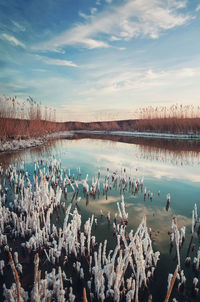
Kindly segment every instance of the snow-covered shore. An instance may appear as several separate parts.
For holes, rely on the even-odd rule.
[[[66,131],[48,134],[47,136],[36,138],[27,139],[13,140],[4,141],[0,142],[0,152],[8,152],[13,151],[39,146],[44,144],[49,140],[55,139],[72,137],[75,134],[92,134],[101,135],[124,136],[133,137],[150,138],[167,139],[190,140],[200,140],[200,134],[178,134],[164,133],[142,132],[117,131],[98,131],[80,130],[76,130],[74,131]]]
[[[200,140],[200,134],[181,134],[163,133],[149,132],[145,132],[127,131],[95,131],[81,130],[77,130],[73,132],[76,133],[90,134],[103,135],[110,135],[127,136],[136,137],[151,138],[170,139],[181,139],[185,140],[189,139]]]
[[[0,141],[0,152],[7,152],[20,150],[32,147],[40,146],[44,144],[49,140],[63,138],[65,138],[73,136],[74,133],[71,131],[62,131],[64,132],[51,133],[46,136],[38,138],[22,139],[17,140],[17,139],[10,140],[6,141]]]

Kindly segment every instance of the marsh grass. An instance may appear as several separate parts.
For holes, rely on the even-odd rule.
[[[30,96],[26,101],[17,99],[17,98],[0,97],[0,139],[2,140],[26,138],[36,137],[40,137],[54,132],[74,130],[87,130],[91,131],[95,130],[106,131],[128,131],[149,132],[181,134],[200,134],[200,106],[196,107],[192,105],[187,106],[179,105],[174,105],[170,107],[154,107],[141,108],[137,110],[138,119],[97,122],[56,122],[56,109],[45,107],[38,103],[36,103]]]
[[[20,100],[15,97],[12,98],[8,97],[0,97],[0,139],[4,140],[11,139],[27,138],[36,137],[42,136],[54,132],[61,131],[65,130],[63,123],[56,122],[56,112],[54,108],[45,107],[40,104],[36,102],[30,97],[26,100]]]

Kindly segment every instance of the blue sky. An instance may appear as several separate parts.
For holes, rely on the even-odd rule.
[[[8,95],[26,99],[29,95],[46,106],[56,107],[59,115],[63,120],[101,120],[135,118],[135,111],[138,107],[170,105],[177,103],[199,105],[200,101],[200,41],[199,37],[200,23],[200,0],[63,0],[16,0],[0,0],[0,94]]]

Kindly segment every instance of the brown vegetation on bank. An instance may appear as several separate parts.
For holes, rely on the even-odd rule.
[[[82,123],[84,122],[64,122],[66,123],[41,120],[27,120],[8,118],[0,118],[0,139],[27,138],[44,136],[51,133],[62,131],[80,130],[91,131],[124,131],[153,132],[186,134],[195,134],[200,133],[200,118],[186,118],[182,119],[170,118],[161,119],[141,120],[132,120],[100,122]]]
[[[184,133],[191,134],[200,133],[200,106],[196,107],[189,105],[185,106],[176,104],[168,108],[162,106],[154,108],[150,106],[146,108],[140,108],[137,112],[138,119],[126,120],[113,121],[97,122],[86,123],[74,122],[66,122],[66,130],[86,130],[90,131],[94,130],[109,131],[122,131],[155,132],[180,134]]]
[[[137,127],[135,129],[136,131],[155,132],[181,134],[193,134],[200,133],[200,118],[183,118],[169,117],[167,118],[147,119],[137,120],[135,127]]]
[[[57,132],[65,130],[65,125],[62,123],[56,122],[56,113],[55,109],[43,106],[35,101],[30,97],[27,98],[27,100],[21,100],[14,97],[0,97],[0,139],[4,140],[21,138],[40,137],[48,134],[53,132]]]
[[[20,119],[4,118],[0,118],[0,139],[4,140],[13,139],[28,138],[37,137],[41,137],[51,133],[62,131],[65,131],[65,124],[51,121],[39,120],[26,120]]]
[[[128,120],[117,121],[99,122],[84,123],[78,122],[65,122],[66,130],[77,130],[98,131],[127,131],[150,132],[154,132],[184,134],[193,134],[200,133],[200,118],[172,118],[167,118],[150,119]]]
[[[200,106],[188,105],[176,104],[169,107],[164,106],[154,107],[150,106],[145,108],[140,108],[137,113],[139,118],[137,121],[135,126],[137,131],[157,132],[174,133],[188,133],[186,134],[200,133]]]
[[[98,131],[127,131],[171,133],[182,134],[200,134],[200,105],[196,109],[193,105],[185,106],[179,105],[174,105],[168,108],[166,107],[152,107],[142,108],[137,111],[139,119],[114,121],[94,122],[56,122],[56,114],[55,109],[42,106],[29,97],[26,101],[20,102],[15,98],[8,98],[0,99],[0,139],[4,140],[16,138],[21,138],[40,137],[54,132],[75,130]]]

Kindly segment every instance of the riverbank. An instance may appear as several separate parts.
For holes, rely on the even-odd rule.
[[[147,120],[127,120],[115,121],[93,122],[88,123],[84,122],[57,122],[41,120],[29,120],[9,118],[0,118],[0,152],[8,152],[43,145],[47,140],[61,138],[66,138],[71,137],[75,134],[84,134],[89,137],[91,135],[127,137],[140,138],[174,140],[193,140],[200,141],[200,118],[185,118],[181,119],[175,118],[151,119]]]
[[[8,152],[20,150],[29,148],[34,147],[40,146],[44,144],[49,140],[57,139],[62,138],[68,138],[73,136],[73,132],[65,131],[60,132],[52,133],[42,137],[36,138],[19,139],[5,140],[0,142],[0,152]]]
[[[63,131],[49,134],[38,138],[16,139],[8,140],[0,142],[0,152],[9,152],[40,146],[51,140],[63,138],[70,139],[86,139],[86,138],[116,141],[138,144],[137,143],[148,145],[154,145],[158,147],[164,146],[166,149],[166,141],[168,146],[171,141],[171,145],[181,147],[178,149],[183,149],[182,141],[185,145],[186,141],[192,148],[199,148],[200,138],[200,134],[179,134],[157,133],[141,132],[119,131],[96,131],[78,130],[73,131]]]
[[[177,134],[167,133],[147,132],[131,131],[95,131],[81,130],[77,130],[73,132],[75,133],[82,134],[86,134],[105,135],[118,136],[122,136],[148,138],[170,139],[187,140],[200,140],[200,134],[186,134],[182,133]]]
[[[113,132],[120,131],[118,132],[148,133],[148,135],[152,133],[172,135],[200,135],[200,118],[171,118],[149,119],[141,119],[109,121],[85,122],[78,122],[74,121],[66,122],[58,122],[42,120],[31,120],[8,118],[0,118],[0,139],[4,140],[13,139],[39,137],[47,135],[53,133],[64,131],[106,131]]]

